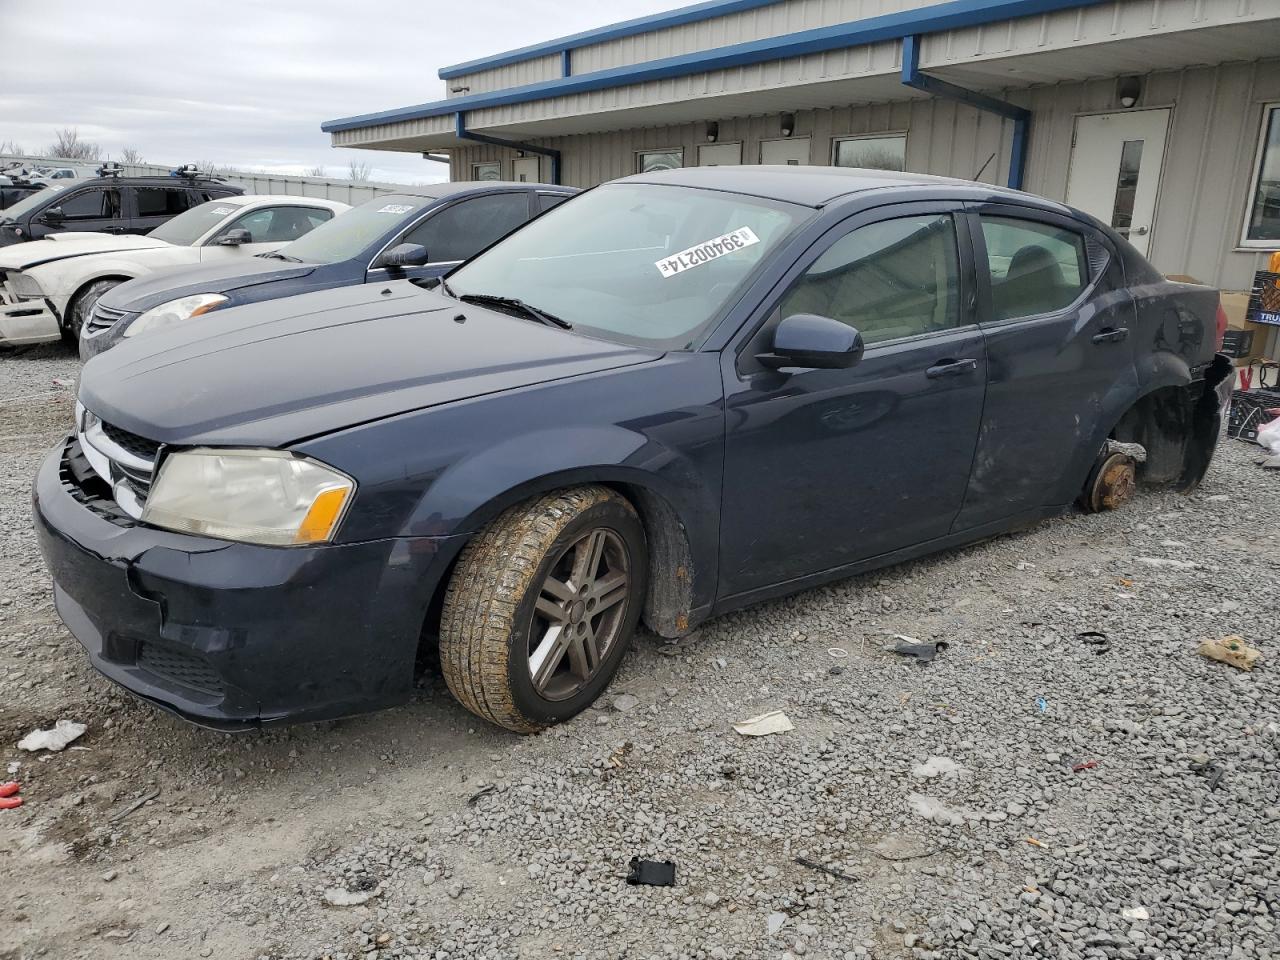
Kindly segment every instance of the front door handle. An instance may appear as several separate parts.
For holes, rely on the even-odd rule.
[[[949,376],[959,376],[976,370],[978,365],[977,360],[972,358],[953,360],[948,359],[940,361],[926,370],[926,376],[931,379]]]
[[[1119,328],[1109,328],[1109,327],[1096,334],[1091,339],[1094,344],[1114,343],[1124,341],[1128,335],[1128,329],[1123,327]]]

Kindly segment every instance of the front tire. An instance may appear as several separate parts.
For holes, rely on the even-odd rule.
[[[109,291],[122,282],[117,280],[100,280],[91,284],[78,294],[68,310],[62,329],[63,339],[69,346],[77,347],[81,331],[90,318],[99,299]]]
[[[440,630],[440,660],[446,683],[457,700],[478,716],[519,733],[533,732],[576,715],[596,700],[615,674],[639,619],[647,585],[647,549],[643,526],[629,502],[604,487],[590,486],[552,492],[511,508],[492,522],[464,549],[446,592]]]

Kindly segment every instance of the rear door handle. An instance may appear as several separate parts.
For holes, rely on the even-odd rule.
[[[1128,328],[1105,328],[1100,332],[1092,337],[1093,344],[1100,344],[1124,341],[1128,335]]]
[[[976,370],[978,365],[977,360],[972,358],[957,360],[942,360],[925,370],[927,378],[934,379],[942,377],[962,375]]]

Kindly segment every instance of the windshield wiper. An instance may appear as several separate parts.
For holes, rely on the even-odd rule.
[[[532,319],[545,325],[558,327],[567,330],[572,329],[572,323],[532,306],[519,299],[495,295],[479,294],[463,294],[457,298],[463,302],[517,310]]]

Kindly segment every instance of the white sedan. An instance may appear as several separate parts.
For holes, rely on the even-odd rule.
[[[230,197],[207,202],[178,215],[144,236],[81,232],[69,232],[0,249],[0,344],[22,345],[62,339],[75,344],[80,329],[101,296],[117,284],[159,270],[231,260],[274,251],[349,208],[348,204],[324,199],[279,195]]]

